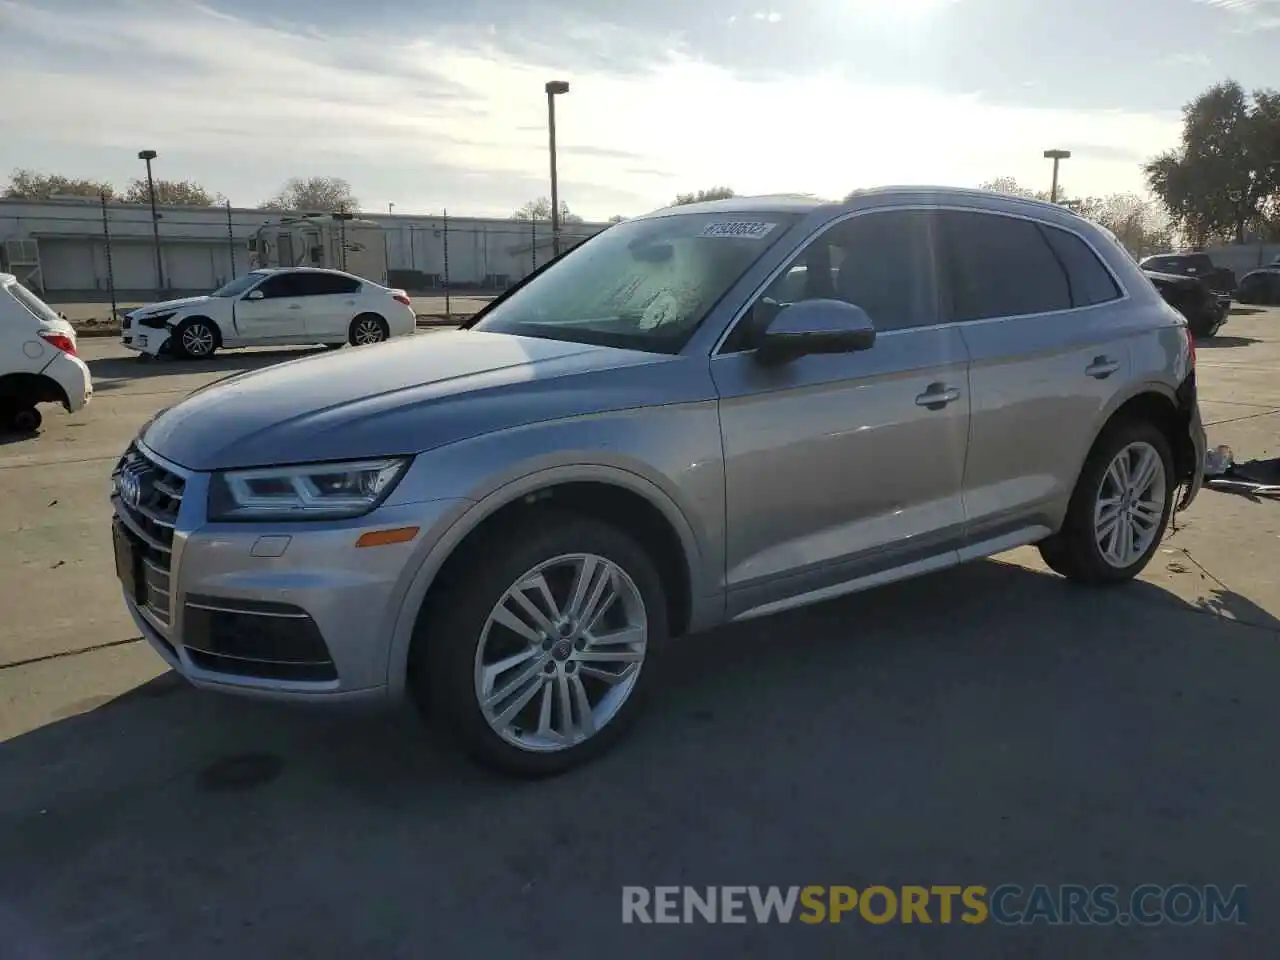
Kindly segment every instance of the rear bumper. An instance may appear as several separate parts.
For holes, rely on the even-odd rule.
[[[66,398],[63,406],[72,414],[81,409],[91,400],[93,392],[92,376],[86,364],[77,357],[59,351],[41,373],[58,384]]]
[[[1199,409],[1195,375],[1192,371],[1177,390],[1177,399],[1187,434],[1183,455],[1179,460],[1180,474],[1179,479],[1186,484],[1182,498],[1175,507],[1179,511],[1186,510],[1202,488],[1204,480],[1204,469],[1207,453],[1207,439]]]

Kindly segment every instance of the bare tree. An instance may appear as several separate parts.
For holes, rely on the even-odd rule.
[[[18,169],[13,171],[3,197],[15,199],[46,199],[56,196],[72,196],[97,198],[105,194],[109,200],[115,197],[115,189],[110,183],[80,178],[74,178],[53,174],[45,174],[29,169]]]
[[[323,213],[354,213],[359,211],[359,200],[353,195],[350,183],[342,177],[315,176],[307,178],[290,178],[277,195],[259,205],[259,209],[278,211],[293,211]]]
[[[540,197],[528,202],[512,213],[511,219],[525,221],[550,221],[552,208],[551,201],[546,197]],[[583,218],[571,212],[566,202],[561,200],[559,214],[561,223],[581,223]]]
[[[684,205],[702,202],[735,198],[736,194],[732,188],[725,186],[717,186],[688,193],[677,194],[673,205]]]
[[[154,184],[157,204],[172,206],[210,207],[227,202],[222,195],[213,195],[206,188],[192,181],[154,180]],[[133,179],[124,197],[125,202],[146,204],[150,202],[149,187],[146,179]]]

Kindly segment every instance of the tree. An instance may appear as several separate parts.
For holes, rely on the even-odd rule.
[[[548,197],[540,197],[526,203],[511,214],[511,219],[523,221],[549,221],[551,217],[552,205]],[[560,200],[559,218],[561,223],[581,223],[583,218],[572,213],[565,201]]]
[[[211,195],[207,189],[192,181],[154,180],[157,205],[178,206],[208,207],[227,202],[224,197]],[[150,202],[149,188],[146,179],[137,178],[131,181],[124,198],[125,202],[132,203],[146,204]]]
[[[1183,131],[1178,146],[1149,160],[1143,167],[1149,185],[1194,246],[1202,246],[1211,240],[1230,238],[1243,244],[1248,228],[1267,232],[1280,196],[1280,92],[1257,89],[1250,97],[1236,81],[1229,80],[1211,87],[1183,107]]]
[[[359,200],[353,195],[350,183],[341,177],[314,176],[307,178],[290,178],[283,186],[277,195],[259,205],[259,209],[278,211],[295,211],[317,213],[354,213],[359,211]]]
[[[1121,244],[1137,259],[1153,254],[1169,250],[1173,245],[1172,224],[1159,203],[1132,193],[1120,193],[1102,197],[1084,198],[1069,204],[1076,212],[1110,230]]]
[[[684,205],[702,202],[729,199],[736,196],[735,191],[731,188],[723,186],[714,187],[690,193],[680,193],[676,197],[673,205]]]
[[[1049,202],[1050,198],[1050,190],[1036,191],[1019,184],[1015,178],[1010,176],[1001,176],[980,184],[979,189],[996,193]],[[1064,186],[1059,182],[1057,193],[1057,202],[1061,203],[1067,198],[1068,194]]]
[[[105,182],[40,173],[29,169],[17,169],[12,174],[3,196],[14,199],[47,199],[57,196],[70,196],[100,198],[104,193],[109,200],[115,198],[115,188],[110,184]]]

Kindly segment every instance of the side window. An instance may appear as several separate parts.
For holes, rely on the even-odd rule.
[[[924,211],[884,211],[856,215],[830,228],[801,251],[785,272],[772,282],[761,298],[784,304],[813,299],[840,299],[863,308],[880,332],[927,325],[937,322],[930,234],[931,215]],[[741,349],[743,337],[735,330],[725,349]]]
[[[1069,309],[1072,305],[1067,276],[1056,255],[1034,222],[998,214],[970,212],[944,211],[940,215],[944,230],[947,272],[951,295],[951,320],[962,321],[1040,313]]]
[[[264,298],[271,299],[290,297],[300,295],[295,292],[294,274],[286,273],[279,273],[271,276],[255,289],[262,291]]]
[[[1070,232],[1041,224],[1041,230],[1067,273],[1072,303],[1074,307],[1085,307],[1118,299],[1121,294],[1114,280],[1096,254],[1085,241]]]
[[[324,273],[301,273],[295,275],[301,291],[298,295],[305,296],[313,296],[347,294],[355,293],[360,287],[359,281],[334,274]]]

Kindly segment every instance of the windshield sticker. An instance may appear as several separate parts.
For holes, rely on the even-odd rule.
[[[766,236],[776,227],[776,223],[756,221],[721,221],[707,224],[701,233],[702,237],[760,239]]]

